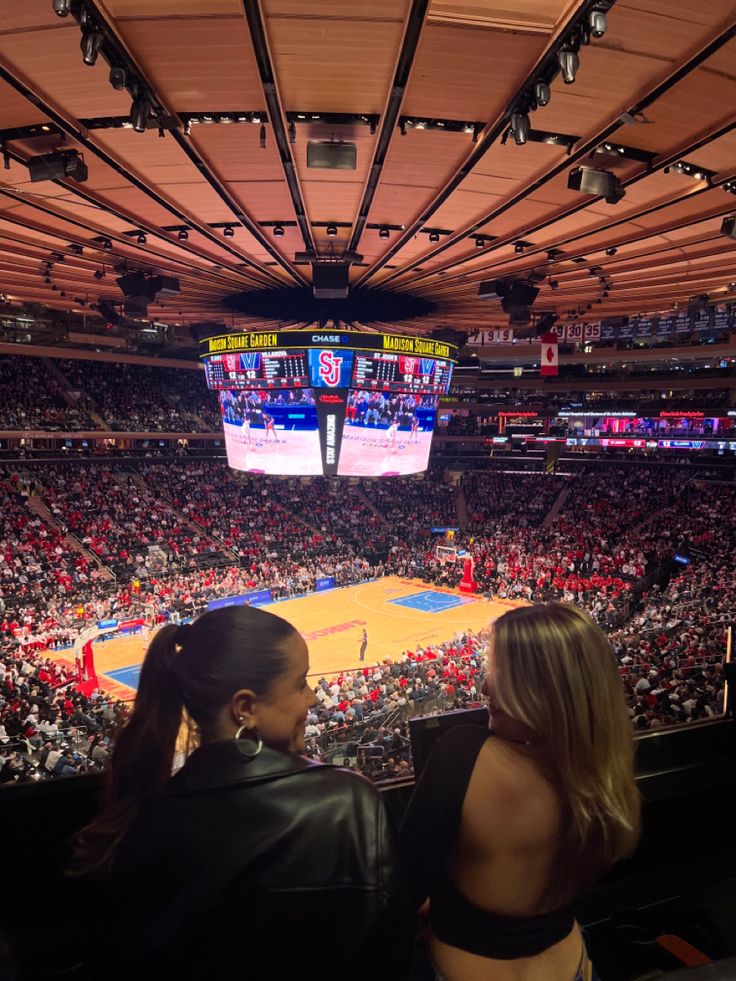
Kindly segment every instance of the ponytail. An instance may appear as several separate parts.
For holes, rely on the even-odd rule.
[[[184,704],[172,670],[173,661],[177,654],[181,627],[171,624],[159,629],[149,646],[142,666],[137,694],[132,713],[116,739],[107,776],[102,813],[79,834],[70,874],[79,875],[100,869],[111,862],[113,853],[144,801],[158,791],[171,775],[177,742],[182,722]]]
[[[183,700],[172,669],[173,660],[177,655],[177,638],[180,628],[172,624],[159,629],[149,646],[142,667],[133,711],[126,725],[117,738],[111,761],[111,774],[113,791],[118,800],[145,798],[156,792],[171,775],[177,740],[182,722]]]

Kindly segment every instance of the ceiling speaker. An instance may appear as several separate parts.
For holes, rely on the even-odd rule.
[[[349,291],[349,266],[336,263],[322,263],[312,265],[313,275],[313,296],[317,299],[346,299]]]
[[[307,146],[307,168],[356,170],[357,150],[355,143],[325,141],[308,141]]]

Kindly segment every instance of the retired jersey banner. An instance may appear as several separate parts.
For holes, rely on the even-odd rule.
[[[558,375],[559,368],[558,345],[558,338],[556,334],[550,332],[542,335],[541,340],[541,349],[540,376],[554,376]]]

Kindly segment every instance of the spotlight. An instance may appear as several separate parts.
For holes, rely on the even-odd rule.
[[[65,291],[61,291],[60,294],[61,297],[65,297],[66,296],[66,292]]]
[[[77,243],[72,243],[68,246],[71,252],[76,255],[83,255],[83,247]]]
[[[516,145],[523,145],[527,143],[530,127],[530,120],[528,114],[521,112],[514,112],[511,116],[510,126]]]
[[[475,240],[475,247],[479,249],[484,247],[485,243],[483,239],[484,238],[477,237]]]
[[[111,66],[109,74],[109,81],[112,87],[117,91],[122,91],[125,87],[127,79],[127,73],[125,68],[121,66]]]
[[[56,284],[52,284],[51,289],[54,291],[59,291],[59,286]]]
[[[557,290],[559,286],[559,284],[558,280],[550,278],[549,283],[551,289],[553,290]]]
[[[607,26],[606,14],[603,10],[595,9],[590,12],[588,20],[588,24],[592,37],[599,38],[605,34]]]
[[[575,167],[568,175],[568,189],[591,195],[603,197],[610,204],[615,204],[623,198],[626,192],[617,176],[609,171],[601,170],[585,167]]]
[[[130,121],[133,127],[136,132],[145,132],[147,128],[147,123],[151,109],[151,101],[145,96],[140,95],[132,101],[130,112]]]
[[[273,233],[274,237],[283,237],[285,233],[284,227],[281,225],[276,225],[273,229]]]
[[[95,279],[99,281],[103,278],[104,278],[105,274],[103,270],[98,269],[96,269],[93,275]]]
[[[44,283],[50,284],[52,281],[50,276],[46,276],[44,280],[46,282]]]
[[[70,12],[71,0],[52,0],[52,5],[54,13],[60,17],[66,17]]]
[[[329,237],[336,237],[338,233],[337,227],[334,225],[328,225],[326,228],[326,235]]]
[[[107,250],[111,250],[112,248],[112,241],[108,238],[104,238],[101,244],[103,249]]]
[[[137,235],[136,240],[138,245],[146,245],[147,239],[145,233],[141,231]]]
[[[431,232],[429,235],[429,239],[430,243],[437,243],[440,241],[440,237],[439,233],[435,232]]]
[[[260,127],[259,136],[259,145],[261,149],[266,149],[266,129],[265,124],[262,123]]]
[[[226,238],[233,238],[235,234],[233,227],[227,224],[223,231],[223,236]]]
[[[292,120],[289,124],[288,131],[288,135],[290,144],[294,144],[296,141],[296,129],[295,122]]]
[[[187,229],[183,228],[178,231],[178,238],[180,241],[184,241],[188,240],[188,233]]]
[[[571,84],[575,82],[578,69],[579,69],[579,58],[577,53],[570,48],[562,48],[558,53],[558,62],[563,78],[564,84]]]
[[[524,250],[524,245],[520,242],[516,242],[514,246],[514,252],[517,254],[522,254]]]
[[[617,252],[618,251],[616,247],[610,247],[605,250],[605,254],[608,256],[614,256]]]
[[[537,106],[542,107],[546,106],[551,101],[551,95],[550,86],[544,81],[540,80],[535,82],[534,91],[534,96]]]
[[[82,32],[80,43],[80,48],[83,55],[83,62],[87,65],[91,66],[95,65],[103,39],[103,35],[99,30],[86,28]]]
[[[389,238],[390,233],[387,227],[384,226],[379,229],[379,238],[385,240]]]

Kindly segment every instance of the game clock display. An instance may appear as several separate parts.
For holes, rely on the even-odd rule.
[[[202,342],[207,385],[219,394],[228,461],[232,468],[249,472],[280,475],[392,476],[423,472],[427,467],[436,419],[438,397],[449,391],[454,354],[453,346],[431,339],[393,335],[292,331],[212,337]]]

